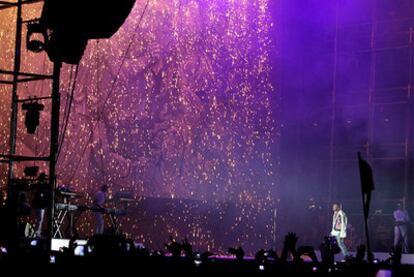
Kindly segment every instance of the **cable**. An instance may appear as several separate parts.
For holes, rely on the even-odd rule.
[[[72,88],[73,80],[73,70],[74,66],[73,65],[70,69],[69,81],[67,87],[63,88],[62,90],[67,92],[68,96],[66,97],[65,106],[63,112],[62,123],[59,129],[59,136],[62,134],[65,120],[67,117],[68,108],[69,102],[69,93],[71,86]],[[59,141],[61,140],[60,136],[58,140]]]
[[[58,152],[56,157],[56,161],[57,161],[61,152],[62,147],[63,149],[63,144],[67,128],[70,116],[72,106],[76,84],[78,73],[79,65],[77,65],[75,71],[75,73],[72,85],[71,91],[69,95],[69,102],[67,108],[67,114],[65,109],[66,116],[66,120],[64,122],[63,127],[64,125],[60,141],[58,145]]]
[[[62,122],[64,122],[66,117],[67,117],[67,113],[69,101],[69,91],[72,86],[73,82],[73,70],[74,66],[73,65],[70,69],[69,81],[68,84],[67,88],[64,88],[63,90],[68,92],[68,96],[66,98],[64,111],[63,118]],[[60,125],[59,134],[61,135],[63,131],[64,124],[62,123],[61,127]],[[60,141],[61,138],[60,137],[58,141]]]
[[[83,148],[82,153],[79,158],[76,164],[76,167],[71,175],[71,176],[68,182],[70,183],[73,179],[80,165],[85,153],[88,146],[93,136],[93,133],[101,119],[105,107],[113,92],[121,71],[128,55],[130,49],[135,39],[135,37],[140,26],[142,20],[146,12],[149,5],[150,0],[147,0],[146,4],[140,17],[136,27],[135,26],[134,32],[122,58],[121,63],[118,69],[117,74],[113,82],[110,90],[103,104],[103,108],[102,109],[98,114],[97,120],[96,121],[91,129],[91,131],[90,135]]]

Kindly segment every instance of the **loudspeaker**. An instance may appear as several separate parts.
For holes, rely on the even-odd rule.
[[[74,64],[79,63],[89,39],[110,38],[122,25],[131,11],[136,1],[134,0],[45,0],[40,21],[42,26],[51,32],[50,40],[47,49],[49,57],[52,61],[59,61]]]

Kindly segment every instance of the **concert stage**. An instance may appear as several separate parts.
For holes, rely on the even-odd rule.
[[[286,234],[292,232],[289,250],[293,257],[297,250],[321,249],[326,263],[332,263],[333,248],[339,245],[344,253],[366,246],[382,261],[388,258],[387,250],[402,245],[405,252],[414,250],[414,0],[24,0],[0,0],[0,187],[0,246],[6,257],[35,237],[45,239],[44,249],[35,249],[43,254],[69,246],[68,238],[103,238],[104,250],[120,237],[139,242],[148,248],[173,253],[165,246],[170,242],[176,247],[183,242],[182,249],[228,255],[229,248],[242,249],[247,261],[260,249],[281,251],[285,246]],[[79,240],[77,248],[68,255],[84,255],[86,240]],[[403,264],[414,265],[413,254],[402,255]],[[227,256],[215,256],[222,260],[233,260]]]
[[[57,252],[61,251],[64,247],[68,248],[70,240],[68,239],[52,239],[52,250]],[[74,250],[75,256],[83,256],[84,252],[83,247],[87,246],[88,240],[75,240],[75,243],[79,246]],[[402,254],[401,264],[406,265],[414,265],[414,254]],[[382,252],[373,252],[374,256],[376,260],[381,261],[387,260],[390,256],[390,253]],[[232,260],[236,260],[236,256],[222,255],[213,255],[209,257],[209,259]],[[340,253],[335,256],[335,261],[340,262],[344,260],[344,256]],[[255,260],[255,256],[245,256],[243,260],[250,261]],[[140,243],[135,243],[136,248],[144,248],[144,244]],[[315,251],[318,260],[321,260],[321,256],[320,251]],[[304,258],[305,262],[311,262],[310,258]],[[355,256],[356,252],[351,251],[350,254],[351,256]]]
[[[402,254],[401,264],[411,265],[414,265],[414,254]],[[373,252],[375,259],[377,259],[381,261],[384,260],[388,259],[390,257],[390,253],[384,252]],[[338,262],[343,260],[343,256],[342,254],[338,254],[335,256],[335,260],[338,261]],[[355,256],[356,253],[351,251],[350,254],[350,255]],[[317,253],[318,257],[320,257],[320,253],[318,250]]]

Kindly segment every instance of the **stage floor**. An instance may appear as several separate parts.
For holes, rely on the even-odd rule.
[[[68,247],[69,245],[69,240],[67,239],[52,239],[52,250],[54,251],[58,251],[63,247]],[[414,265],[414,254],[403,254],[402,257],[402,264],[413,265]],[[374,252],[374,257],[379,260],[385,260],[390,257],[389,253],[385,252]],[[223,259],[235,259],[234,256],[220,255],[216,255],[218,256],[213,256],[214,258]],[[339,262],[340,261],[344,258],[342,254],[337,254],[339,255],[335,255],[335,260]],[[88,242],[85,240],[77,240],[76,243],[81,246],[86,244]],[[319,251],[315,251],[319,261],[320,259],[321,261],[320,253]],[[254,259],[254,257],[245,257],[246,260],[250,260]],[[350,252],[351,256],[355,256],[356,252]]]
[[[414,265],[414,254],[402,254],[402,264]],[[375,259],[381,260],[385,260],[390,257],[390,254],[386,252],[374,252],[374,255]],[[339,254],[335,256],[335,260],[338,261],[344,260],[343,259],[343,255],[341,254]],[[356,252],[351,252],[349,253],[353,256],[355,256]],[[320,258],[320,254],[318,250],[317,255],[319,260]]]

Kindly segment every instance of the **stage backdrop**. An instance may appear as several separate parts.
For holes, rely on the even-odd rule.
[[[273,150],[279,139],[272,108],[275,90],[270,80],[271,65],[270,58],[271,45],[270,32],[274,28],[267,0],[148,0],[139,0],[122,28],[109,40],[90,41],[79,68],[64,65],[62,76],[61,134],[65,133],[58,161],[58,183],[82,193],[79,204],[91,204],[91,196],[103,184],[109,184],[111,196],[118,191],[131,191],[137,202],[129,205],[128,215],[120,220],[123,231],[150,247],[162,248],[169,235],[188,238],[200,250],[222,251],[231,246],[241,245],[249,249],[271,246],[274,238],[275,200],[277,196],[277,156]],[[26,135],[23,112],[19,112],[18,153],[30,155],[48,154],[49,102],[43,101],[46,107],[41,116],[41,124],[35,135]],[[1,11],[0,29],[1,68],[12,69],[15,22],[15,10]],[[0,102],[1,116],[1,148],[7,151],[10,114],[10,86],[2,86]],[[51,66],[45,54],[34,54],[23,49],[23,72],[51,72]],[[51,87],[49,82],[34,82],[19,88],[20,97],[49,94]],[[86,212],[80,215],[77,224],[80,236],[92,235],[94,226],[93,217]],[[36,18],[41,10],[41,3],[25,9],[26,18]],[[6,181],[6,167],[2,167],[1,183],[4,188]],[[26,164],[22,163],[15,167],[18,177]],[[38,163],[45,171],[44,164]]]

